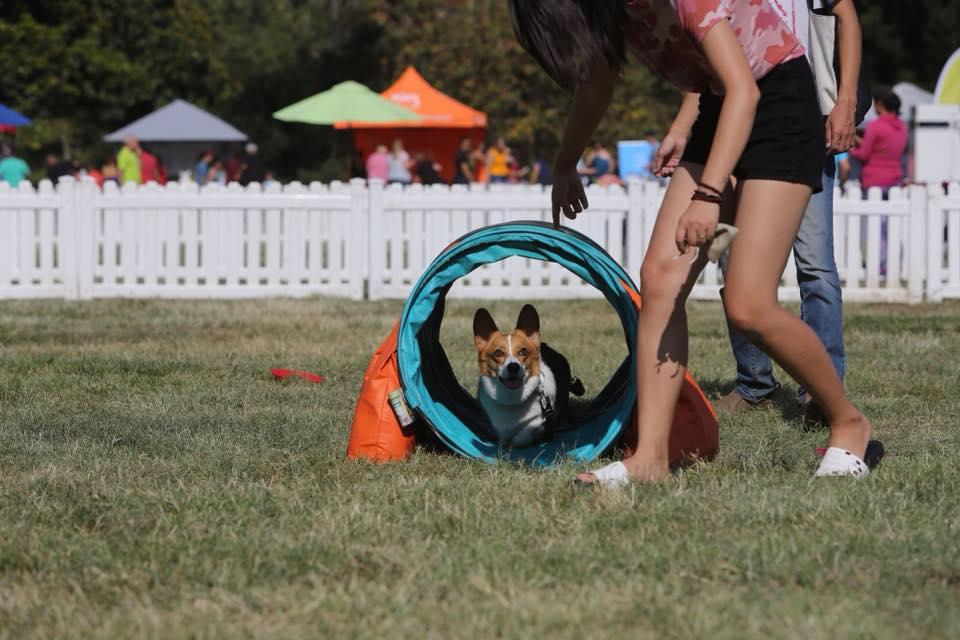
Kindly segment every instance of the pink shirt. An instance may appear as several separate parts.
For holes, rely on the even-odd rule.
[[[368,156],[366,163],[367,176],[369,180],[376,179],[386,181],[388,174],[388,154],[374,152]]]
[[[867,125],[863,139],[860,145],[850,150],[850,155],[862,162],[861,183],[864,189],[876,186],[883,188],[900,185],[903,179],[902,159],[907,145],[908,131],[906,125],[895,114],[885,113]]]
[[[729,21],[742,48],[755,79],[760,79],[776,66],[804,55],[804,47],[769,3],[777,0],[627,0],[629,21],[626,30],[626,38],[629,49],[652,70],[685,91],[722,93],[722,88],[703,51],[701,43],[711,28],[724,19]]]

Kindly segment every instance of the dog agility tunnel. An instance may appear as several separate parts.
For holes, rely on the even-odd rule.
[[[541,222],[515,222],[486,227],[467,234],[443,251],[422,274],[408,297],[397,328],[397,372],[408,405],[448,448],[466,457],[492,461],[504,458],[546,466],[564,457],[589,462],[612,447],[630,423],[636,400],[634,350],[638,319],[639,294],[630,277],[615,260],[587,236],[567,228],[558,229]],[[572,423],[561,422],[553,440],[524,448],[500,449],[487,418],[476,399],[459,383],[439,340],[446,294],[454,282],[481,266],[514,256],[557,263],[599,290],[619,314],[629,354],[603,389]],[[716,451],[716,421],[714,412],[692,378],[687,375],[673,430],[680,440],[671,435],[671,457],[676,445],[701,455]]]

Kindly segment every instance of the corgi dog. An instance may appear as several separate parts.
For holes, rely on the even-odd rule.
[[[551,439],[558,418],[566,413],[570,393],[580,396],[584,393],[583,384],[572,376],[569,364],[563,356],[541,341],[539,316],[535,308],[528,304],[520,311],[515,330],[508,334],[501,333],[489,312],[483,308],[476,310],[473,326],[480,375],[478,389],[478,400],[489,419],[500,444],[505,447],[521,447]]]

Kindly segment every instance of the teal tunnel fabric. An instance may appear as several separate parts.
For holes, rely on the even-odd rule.
[[[557,230],[541,222],[516,222],[486,227],[465,235],[441,253],[425,271],[412,289],[401,316],[398,340],[398,359],[400,378],[408,405],[422,417],[444,445],[463,456],[490,461],[506,458],[538,465],[550,465],[564,457],[590,462],[614,444],[631,416],[636,398],[634,343],[638,322],[636,306],[625,287],[636,288],[629,276],[617,262],[598,245],[582,234],[566,228]],[[621,318],[629,354],[609,382],[573,424],[562,424],[552,441],[524,448],[501,449],[493,438],[489,422],[473,396],[459,384],[439,341],[446,293],[454,282],[483,265],[500,261],[515,256],[557,263],[602,292]]]

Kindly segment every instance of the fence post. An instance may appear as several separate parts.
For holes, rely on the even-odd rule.
[[[629,275],[636,281],[639,277],[639,271],[644,251],[643,227],[644,223],[644,183],[635,177],[628,181],[627,190],[628,207],[625,224],[625,248],[626,254],[625,267]]]
[[[75,191],[75,178],[68,176],[62,176],[55,186],[58,200],[59,232],[57,240],[60,265],[61,265],[65,299],[74,300],[79,298],[78,255],[78,239],[76,230],[78,225]]]
[[[350,181],[351,210],[350,218],[352,222],[349,226],[350,234],[348,243],[349,251],[348,261],[350,273],[350,298],[357,300],[364,298],[364,246],[367,240],[367,226],[365,222],[366,212],[366,183],[364,179],[357,178]]]
[[[928,203],[926,187],[919,185],[911,185],[908,190],[910,213],[908,220],[909,246],[909,257],[907,291],[909,304],[915,304],[922,302],[924,297],[925,254],[927,233],[927,209]]]
[[[377,300],[381,298],[383,286],[384,262],[383,226],[384,222],[384,185],[381,180],[375,179],[369,182],[369,194],[367,211],[365,215],[366,225],[366,232],[364,238],[366,245],[368,288],[367,289],[369,300]]]
[[[943,223],[941,203],[942,196],[938,193],[939,185],[927,186],[924,201],[927,210],[926,223],[926,240],[927,244],[926,253],[927,260],[926,277],[926,297],[928,302],[942,302],[943,258]]]
[[[96,248],[96,201],[98,193],[96,184],[92,178],[86,176],[77,184],[75,192],[75,211],[76,217],[75,232],[76,252],[77,298],[84,300],[94,299],[94,272],[97,253]]]

